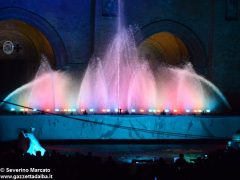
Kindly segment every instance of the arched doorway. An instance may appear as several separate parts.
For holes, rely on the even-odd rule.
[[[162,20],[158,20],[145,25],[139,28],[139,31],[136,32],[134,36],[135,36],[136,43],[137,43],[139,47],[146,39],[147,43],[149,38],[149,44],[152,44],[160,41],[166,43],[170,46],[174,46],[178,45],[178,46],[177,50],[179,47],[182,54],[183,53],[185,48],[186,48],[188,53],[186,54],[188,59],[193,65],[194,68],[197,72],[206,76],[207,74],[207,65],[208,65],[206,53],[204,46],[201,41],[199,37],[194,32],[192,29],[179,22],[178,22],[171,20],[166,19]],[[146,47],[148,46],[153,47],[148,49],[157,49],[152,45],[146,45]],[[163,48],[156,48],[159,50],[165,48],[161,47]],[[169,43],[167,39],[171,40],[170,41]],[[178,60],[181,61],[185,58]],[[166,53],[162,53],[160,54],[165,54],[166,56]],[[176,53],[172,54],[176,56]],[[166,34],[161,34],[161,33],[165,33]],[[176,41],[176,43],[172,42]],[[170,52],[170,48],[166,48],[169,49]],[[172,61],[170,64],[173,63]]]
[[[182,40],[173,34],[168,32],[161,32],[154,34],[149,37],[142,42],[140,43],[139,48],[140,56],[146,58],[144,59],[148,59],[150,63],[153,68],[158,66],[160,64],[164,64],[173,66],[177,66],[188,61],[189,61],[189,54],[188,50],[186,46],[182,41]]]
[[[0,82],[1,86],[0,93],[2,98],[15,89],[24,84],[32,80],[34,77],[40,64],[40,58],[43,53],[48,59],[53,68],[56,66],[54,53],[52,47],[47,39],[42,33],[32,26],[22,21],[16,20],[4,20],[0,22],[0,65],[1,69],[0,74]]]

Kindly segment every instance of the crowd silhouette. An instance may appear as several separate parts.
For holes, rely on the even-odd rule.
[[[48,151],[42,157],[40,151],[36,152],[36,156],[31,156],[30,154],[22,152],[15,148],[0,150],[0,166],[6,168],[47,168],[51,169],[54,179],[109,179],[113,180],[118,179],[124,180],[129,179],[148,180],[174,180],[185,179],[189,180],[200,179],[224,179],[222,178],[232,179],[239,176],[240,168],[240,151],[235,149],[230,148],[222,150],[214,151],[203,157],[199,157],[191,161],[193,162],[187,162],[184,157],[184,154],[179,154],[179,158],[173,162],[169,162],[163,157],[156,158],[155,160],[146,160],[139,161],[133,159],[131,163],[124,163],[116,160],[110,156],[106,158],[95,156],[90,152],[87,154],[83,154],[76,152],[75,154],[61,153],[54,150]]]

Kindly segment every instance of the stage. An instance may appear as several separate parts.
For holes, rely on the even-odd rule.
[[[119,140],[185,140],[214,139],[218,140],[225,139],[230,139],[235,132],[240,129],[240,116],[229,116],[185,115],[183,116],[177,115],[103,115],[74,115],[46,114],[42,115],[0,115],[0,142],[13,141],[17,139],[18,135],[21,130],[28,130],[33,126],[35,129],[35,135],[41,140]]]

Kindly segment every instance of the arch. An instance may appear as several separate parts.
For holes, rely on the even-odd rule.
[[[191,61],[194,67],[198,72],[202,74],[206,74],[207,70],[207,58],[206,53],[203,47],[202,43],[198,37],[191,29],[184,25],[178,22],[170,20],[158,20],[145,25],[141,27],[140,27],[139,31],[138,31],[134,34],[137,45],[138,45],[146,39],[155,34],[161,32],[168,32],[173,34],[181,40],[186,46],[188,50],[189,54],[190,61]]]
[[[185,45],[180,39],[173,34],[168,32],[160,32],[153,35],[152,35],[140,43],[139,48],[140,52],[140,56],[145,56],[145,59],[148,59],[152,67],[155,68],[160,64],[162,64],[162,63],[174,66],[178,66],[181,65],[186,62],[189,61],[189,53],[186,46]]]
[[[50,43],[53,49],[54,55],[56,59],[56,68],[60,69],[63,68],[67,61],[67,53],[63,42],[60,36],[53,26],[49,23],[48,24],[47,20],[40,16],[28,10],[16,7],[7,7],[9,8],[4,8],[0,9],[0,21],[7,20],[19,20],[24,22],[34,27],[42,33],[44,34],[44,35]]]

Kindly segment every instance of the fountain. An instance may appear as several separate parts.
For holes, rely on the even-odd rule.
[[[58,71],[53,71],[47,61],[47,58],[43,55],[41,59],[41,64],[34,80],[18,89],[5,98],[5,101],[11,102],[35,109],[51,111],[57,111],[69,109],[73,109],[77,111],[89,111],[97,113],[102,113],[118,111],[124,112],[145,114],[154,112],[171,111],[180,114],[184,114],[189,112],[213,111],[217,109],[219,104],[225,104],[228,109],[229,104],[219,89],[203,77],[197,74],[190,63],[186,64],[181,67],[169,67],[165,65],[160,66],[154,73],[151,69],[147,60],[139,57],[132,30],[124,27],[121,9],[122,4],[119,0],[119,15],[117,23],[117,32],[109,46],[103,58],[92,58],[85,73],[80,86],[78,94],[73,90],[74,84],[71,80],[71,78],[67,73]]]
[[[208,113],[218,111],[220,107],[230,108],[229,104],[218,88],[209,81],[195,72],[191,63],[184,64],[179,67],[171,67],[167,65],[162,65],[152,70],[147,60],[138,56],[138,51],[134,39],[133,31],[129,28],[125,28],[121,15],[121,8],[119,8],[119,12],[117,33],[110,44],[103,58],[93,57],[90,61],[79,86],[71,75],[66,72],[52,70],[46,57],[42,55],[41,60],[41,64],[35,78],[30,82],[17,89],[5,98],[1,106],[15,112],[19,110],[33,115],[29,116],[19,117],[22,120],[14,120],[15,126],[4,126],[10,122],[14,121],[8,116],[1,116],[0,123],[4,123],[3,135],[2,140],[14,139],[18,131],[19,127],[36,127],[38,136],[43,139],[145,139],[157,139],[161,138],[165,139],[184,138],[219,138],[231,136],[231,131],[235,132],[238,127],[236,126],[237,118],[231,118],[226,122],[224,117],[220,118],[208,117],[205,123],[199,117],[191,116],[191,114],[197,114]],[[181,116],[159,116],[162,112],[168,114],[183,115]],[[53,116],[43,115],[34,115],[38,110]],[[216,119],[218,119],[218,123],[212,128]],[[88,113],[88,116],[79,114]],[[118,115],[123,113],[127,115]],[[75,117],[69,116],[75,114]]]

